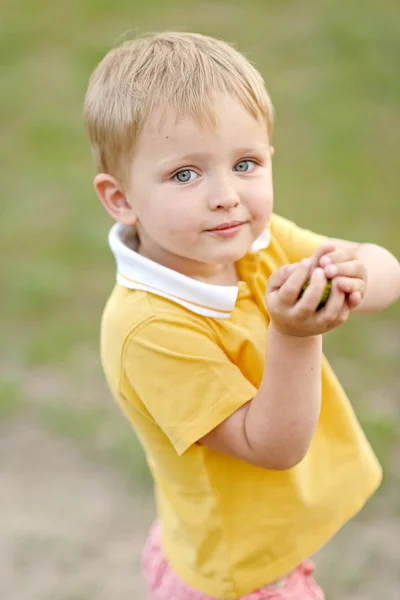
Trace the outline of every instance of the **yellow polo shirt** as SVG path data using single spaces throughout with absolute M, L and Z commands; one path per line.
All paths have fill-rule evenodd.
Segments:
M 125 244 L 126 230 L 119 224 L 112 228 L 109 239 L 118 265 L 117 284 L 106 306 L 102 323 L 101 348 L 103 366 L 111 391 L 140 438 L 154 479 L 159 516 L 162 523 L 162 545 L 175 572 L 192 587 L 217 598 L 234 600 L 283 576 L 316 551 L 351 517 L 359 511 L 381 481 L 381 469 L 360 427 L 347 397 L 325 358 L 322 367 L 322 406 L 320 420 L 310 448 L 302 462 L 290 470 L 278 472 L 257 467 L 213 451 L 195 442 L 255 396 L 263 374 L 269 319 L 265 304 L 266 283 L 270 274 L 282 265 L 310 255 L 325 239 L 274 214 L 269 230 L 237 265 L 241 281 L 238 286 L 215 286 L 193 280 L 140 256 Z

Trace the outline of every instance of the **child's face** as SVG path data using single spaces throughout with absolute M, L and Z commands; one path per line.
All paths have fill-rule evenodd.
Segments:
M 150 122 L 140 136 L 132 164 L 127 198 L 137 219 L 142 252 L 154 260 L 171 268 L 195 276 L 202 266 L 231 264 L 243 257 L 253 242 L 267 226 L 273 207 L 273 191 L 271 165 L 271 148 L 265 126 L 257 121 L 232 97 L 220 94 L 216 99 L 215 110 L 218 125 L 215 131 L 205 126 L 200 128 L 191 118 L 169 119 L 160 126 L 158 121 Z

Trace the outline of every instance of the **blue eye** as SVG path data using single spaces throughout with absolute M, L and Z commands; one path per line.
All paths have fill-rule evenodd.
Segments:
M 234 170 L 241 173 L 246 173 L 252 171 L 255 167 L 255 162 L 252 160 L 243 160 L 239 162 L 234 166 Z
M 191 169 L 187 169 L 180 171 L 174 175 L 173 179 L 179 182 L 180 183 L 187 183 L 193 181 L 196 177 L 197 179 L 197 173 Z

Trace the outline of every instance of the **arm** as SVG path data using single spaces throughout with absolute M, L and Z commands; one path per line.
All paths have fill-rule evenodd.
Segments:
M 315 269 L 311 277 L 311 284 L 298 302 L 299 293 L 309 274 L 309 265 L 304 261 L 292 270 L 292 274 L 285 280 L 288 270 L 280 270 L 270 278 L 267 294 L 267 304 L 271 319 L 268 336 L 264 374 L 258 391 L 254 398 L 199 441 L 213 449 L 242 459 L 255 465 L 274 470 L 289 469 L 302 460 L 308 449 L 318 422 L 321 402 L 321 380 L 322 334 L 346 321 L 349 313 L 344 294 L 334 285 L 328 302 L 323 310 L 316 312 L 326 281 L 322 269 Z
M 389 306 L 400 298 L 400 265 L 398 261 L 389 251 L 375 244 L 360 244 L 335 239 L 329 241 L 337 246 L 335 251 L 324 255 L 320 260 L 320 265 L 324 267 L 327 276 L 334 276 L 339 278 L 339 284 L 344 292 L 350 291 L 351 281 L 360 274 L 360 264 L 366 272 L 366 284 L 363 297 L 360 303 L 351 312 L 364 314 L 381 310 Z
M 235 456 L 255 465 L 276 470 L 288 469 L 298 463 L 304 456 L 309 446 L 318 421 L 321 401 L 321 374 L 322 336 L 298 337 L 282 334 L 271 325 L 268 332 L 268 340 L 266 356 L 266 366 L 260 387 L 254 399 L 245 405 L 202 439 L 202 443 L 215 450 Z
M 360 261 L 363 262 L 367 270 L 367 284 L 364 297 L 359 306 L 353 311 L 356 313 L 367 313 L 381 310 L 391 305 L 400 298 L 400 265 L 396 258 L 389 252 L 385 249 L 377 245 L 371 244 L 360 244 L 357 250 L 357 256 Z

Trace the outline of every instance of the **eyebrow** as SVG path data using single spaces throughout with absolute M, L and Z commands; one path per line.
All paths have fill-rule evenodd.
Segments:
M 260 143 L 259 144 L 255 144 L 252 146 L 241 147 L 235 150 L 235 154 L 242 155 L 247 155 L 259 152 L 268 152 L 269 148 L 266 144 Z
M 204 152 L 197 152 L 193 153 L 189 153 L 181 156 L 174 156 L 168 157 L 160 161 L 160 167 L 166 167 L 171 165 L 194 161 L 195 162 L 204 158 L 210 156 L 210 153 Z M 241 156 L 251 155 L 255 153 L 266 152 L 268 151 L 268 146 L 264 144 L 260 143 L 252 146 L 240 147 L 235 149 L 233 153 L 234 155 Z

